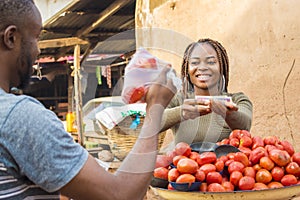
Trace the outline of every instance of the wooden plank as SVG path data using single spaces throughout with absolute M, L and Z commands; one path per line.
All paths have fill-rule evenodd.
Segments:
M 77 37 L 71 37 L 69 38 L 62 38 L 46 40 L 39 41 L 38 45 L 40 49 L 53 48 L 57 48 L 69 46 L 81 45 L 85 45 L 90 43 Z

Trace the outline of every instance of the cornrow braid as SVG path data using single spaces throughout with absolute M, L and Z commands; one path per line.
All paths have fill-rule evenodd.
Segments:
M 182 66 L 181 70 L 182 82 L 183 80 L 184 95 L 186 98 L 187 92 L 189 87 L 193 87 L 193 85 L 188 75 L 189 57 L 190 59 L 191 53 L 196 45 L 202 43 L 209 43 L 216 51 L 217 55 L 220 65 L 220 73 L 221 77 L 223 76 L 224 76 L 224 82 L 223 84 L 222 78 L 220 80 L 219 89 L 221 92 L 223 88 L 226 93 L 227 89 L 229 80 L 229 61 L 227 53 L 224 47 L 217 41 L 207 38 L 203 39 L 200 39 L 196 42 L 191 43 L 186 49 L 183 58 Z

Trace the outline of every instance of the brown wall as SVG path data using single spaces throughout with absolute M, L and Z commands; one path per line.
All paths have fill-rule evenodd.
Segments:
M 300 1 L 296 0 L 268 0 L 264 1 L 258 0 L 234 0 L 230 1 L 210 0 L 162 0 L 158 1 L 142 0 L 137 0 L 136 20 L 137 32 L 137 46 L 150 47 L 155 55 L 172 63 L 175 68 L 179 73 L 183 51 L 188 43 L 199 38 L 209 37 L 220 41 L 227 50 L 230 61 L 230 75 L 229 92 L 242 91 L 250 97 L 254 105 L 254 112 L 253 125 L 251 131 L 253 135 L 278 135 L 282 139 L 287 139 L 295 145 L 300 143 L 300 38 L 300 13 L 298 9 L 300 5 Z M 300 151 L 300 144 L 295 148 Z

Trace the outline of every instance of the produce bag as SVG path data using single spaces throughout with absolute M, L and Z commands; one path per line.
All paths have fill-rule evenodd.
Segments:
M 146 50 L 143 48 L 139 48 L 125 69 L 124 81 L 124 85 L 121 96 L 123 101 L 127 104 L 137 103 L 145 103 L 145 96 L 149 87 L 156 79 L 161 72 L 164 67 L 171 67 L 171 64 L 160 59 L 152 55 Z M 172 80 L 175 87 L 176 87 L 177 91 L 181 90 L 182 84 L 181 79 L 177 77 L 173 70 L 167 73 L 167 78 Z

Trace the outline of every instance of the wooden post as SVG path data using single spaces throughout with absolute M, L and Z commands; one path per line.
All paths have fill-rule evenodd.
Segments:
M 74 82 L 75 96 L 76 120 L 77 124 L 78 140 L 79 144 L 84 145 L 84 137 L 83 132 L 84 132 L 83 128 L 82 109 L 82 99 L 81 86 L 81 82 L 80 77 L 81 79 L 80 70 L 80 45 L 76 45 L 74 51 Z

